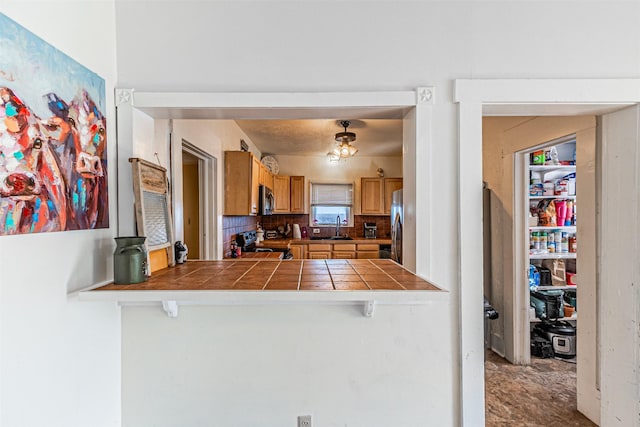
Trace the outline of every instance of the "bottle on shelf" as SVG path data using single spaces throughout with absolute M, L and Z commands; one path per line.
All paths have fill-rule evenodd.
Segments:
M 577 251 L 577 241 L 576 236 L 577 235 L 573 234 L 569 237 L 568 242 L 568 251 L 571 253 L 576 253 Z

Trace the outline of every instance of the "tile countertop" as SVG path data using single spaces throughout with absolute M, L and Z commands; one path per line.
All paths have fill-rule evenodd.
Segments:
M 244 252 L 238 257 L 225 257 L 225 259 L 242 261 L 246 260 L 267 259 L 273 259 L 278 260 L 282 258 L 282 252 Z
M 191 261 L 155 272 L 147 281 L 138 284 L 118 285 L 112 283 L 89 290 L 78 292 L 80 301 L 114 301 L 120 304 L 160 303 L 171 318 L 177 316 L 177 304 L 202 305 L 244 305 L 298 303 L 365 303 L 365 316 L 371 316 L 374 303 L 413 305 L 426 304 L 448 298 L 449 293 L 417 276 L 391 260 L 381 259 L 344 260 L 340 259 L 320 260 L 229 259 L 217 261 Z

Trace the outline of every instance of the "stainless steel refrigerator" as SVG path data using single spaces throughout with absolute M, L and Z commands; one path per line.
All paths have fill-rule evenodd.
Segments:
M 397 190 L 392 193 L 391 216 L 391 258 L 400 264 L 402 264 L 402 238 L 403 216 L 403 195 L 402 190 Z

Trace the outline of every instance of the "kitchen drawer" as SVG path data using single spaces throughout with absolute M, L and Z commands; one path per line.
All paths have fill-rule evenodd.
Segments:
M 379 249 L 379 245 L 377 244 L 358 244 L 357 246 L 357 250 L 360 251 L 378 251 Z
M 360 259 L 378 259 L 379 257 L 379 251 L 377 250 L 375 251 L 358 251 L 357 254 L 357 258 Z
M 356 245 L 354 244 L 334 244 L 333 247 L 333 251 L 351 251 L 355 252 L 356 250 Z
M 331 259 L 331 253 L 329 252 L 309 252 L 307 255 L 307 259 Z M 312 246 L 314 245 L 309 245 Z
M 356 257 L 356 253 L 354 252 L 338 252 L 334 251 L 332 254 L 332 258 L 335 259 L 355 259 Z
M 333 249 L 331 244 L 309 244 L 308 247 L 308 251 L 311 252 L 325 251 L 329 252 Z

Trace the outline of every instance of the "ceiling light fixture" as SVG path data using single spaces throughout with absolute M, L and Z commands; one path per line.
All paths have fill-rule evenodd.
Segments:
M 339 132 L 335 134 L 335 140 L 338 144 L 336 148 L 332 152 L 328 153 L 331 161 L 338 161 L 342 159 L 346 159 L 355 155 L 359 150 L 353 146 L 349 144 L 356 141 L 356 134 L 347 130 L 351 123 L 347 120 L 343 120 L 339 122 L 342 127 L 344 127 L 344 132 Z

